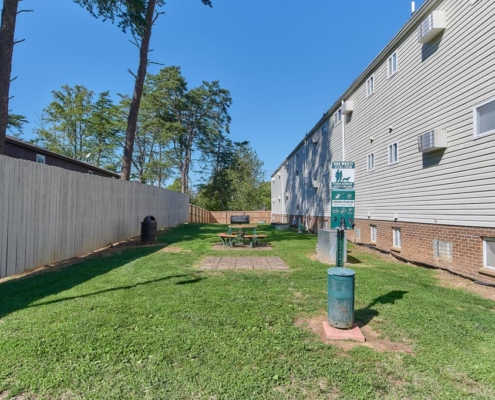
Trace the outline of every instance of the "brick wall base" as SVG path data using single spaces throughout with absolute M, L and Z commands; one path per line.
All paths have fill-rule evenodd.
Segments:
M 483 237 L 495 237 L 495 228 L 483 228 L 400 222 L 369 220 L 355 220 L 356 226 L 360 231 L 360 236 L 356 238 L 356 231 L 348 231 L 348 241 L 373 245 L 380 249 L 388 251 L 408 261 L 427 264 L 433 266 L 447 269 L 455 273 L 486 283 L 495 284 L 495 270 L 489 270 L 483 267 Z M 452 243 L 452 259 L 434 257 L 433 244 L 434 239 Z M 401 243 L 401 248 L 393 248 L 393 229 L 400 229 Z M 376 226 L 376 242 L 371 242 L 371 226 Z
M 429 224 L 356 219 L 356 226 L 360 231 L 360 236 L 356 238 L 355 231 L 347 230 L 347 238 L 352 242 L 366 244 L 391 253 L 402 259 L 415 263 L 419 263 L 446 269 L 455 273 L 483 283 L 495 284 L 495 270 L 484 268 L 483 263 L 483 237 L 495 238 L 495 228 L 484 228 Z M 315 232 L 323 227 L 328 218 L 313 216 L 309 216 L 307 222 L 305 216 L 272 214 L 272 222 L 279 222 L 283 220 L 291 224 L 294 218 L 301 218 L 302 222 Z M 446 242 L 452 243 L 452 258 L 434 257 L 433 244 L 434 239 Z M 401 248 L 393 248 L 393 229 L 400 229 Z M 371 226 L 376 226 L 376 242 L 371 242 Z

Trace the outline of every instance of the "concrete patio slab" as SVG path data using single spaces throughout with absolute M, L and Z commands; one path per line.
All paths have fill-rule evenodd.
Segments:
M 286 271 L 290 270 L 288 266 L 280 257 L 206 257 L 199 267 L 199 269 L 208 270 L 254 270 L 252 269 L 261 270 Z

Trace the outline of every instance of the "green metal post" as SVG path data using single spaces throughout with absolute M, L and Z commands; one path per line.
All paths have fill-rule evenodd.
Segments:
M 340 227 L 339 227 L 337 232 L 336 261 L 336 267 L 339 268 L 343 268 L 344 264 L 343 259 L 344 261 L 344 239 L 345 223 L 344 218 L 341 218 L 341 222 Z

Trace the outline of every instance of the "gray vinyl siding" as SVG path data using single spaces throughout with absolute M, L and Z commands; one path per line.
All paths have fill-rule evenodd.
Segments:
M 366 83 L 352 95 L 355 106 L 352 120 L 346 127 L 346 140 L 348 159 L 356 161 L 356 217 L 391 221 L 397 213 L 400 221 L 489 227 L 495 225 L 495 135 L 473 139 L 473 107 L 478 104 L 495 96 L 495 2 L 480 2 L 472 7 L 469 2 L 450 1 L 438 2 L 436 9 L 446 11 L 447 28 L 444 33 L 425 46 L 418 43 L 415 31 L 397 47 L 399 71 L 388 80 L 386 61 L 375 72 L 375 93 L 366 99 Z M 434 128 L 447 128 L 448 147 L 444 152 L 420 153 L 417 148 L 417 136 Z M 399 142 L 399 163 L 388 166 L 388 144 Z M 371 152 L 375 153 L 375 171 L 366 172 L 366 156 Z M 374 137 L 373 143 L 368 139 Z
M 479 1 L 472 5 L 470 1 L 445 0 L 424 3 L 430 13 L 433 9 L 445 11 L 447 28 L 429 44 L 420 44 L 417 40 L 417 28 L 423 18 L 417 20 L 413 29 L 409 30 L 381 60 L 368 71 L 369 75 L 360 77 L 361 81 L 344 100 L 354 100 L 354 112 L 346 117 L 345 134 L 346 159 L 356 162 L 356 219 L 393 220 L 397 214 L 399 221 L 487 227 L 495 227 L 495 134 L 474 138 L 473 107 L 495 97 L 495 1 Z M 330 124 L 328 141 L 323 140 L 315 145 L 308 139 L 308 161 L 309 168 L 321 174 L 326 167 L 330 170 L 331 160 L 340 160 L 342 123 L 334 127 Z M 322 186 L 317 190 L 301 190 L 300 181 L 293 184 L 299 201 L 307 203 L 308 212 L 312 215 L 329 215 L 329 190 Z M 420 153 L 417 148 L 417 136 L 435 128 L 447 129 L 447 150 L 433 153 Z M 395 50 L 398 57 L 398 70 L 392 77 L 387 78 L 387 59 Z M 398 141 L 398 164 L 388 165 L 388 145 Z M 374 93 L 366 98 L 366 80 L 374 73 Z M 367 154 L 374 152 L 374 171 L 367 171 Z M 337 102 L 328 114 L 332 117 L 338 106 Z

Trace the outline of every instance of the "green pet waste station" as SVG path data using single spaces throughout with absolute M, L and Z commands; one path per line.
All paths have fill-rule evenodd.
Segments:
M 337 268 L 328 268 L 328 322 L 330 326 L 343 329 L 349 329 L 353 327 L 354 321 L 354 301 L 355 279 L 355 273 L 352 269 L 337 267 Z
M 344 268 L 345 236 L 346 229 L 354 229 L 355 200 L 354 177 L 355 163 L 352 161 L 333 161 L 332 166 L 331 199 L 331 206 L 330 213 L 331 229 L 337 229 L 336 263 L 336 267 L 328 269 L 328 324 L 334 328 L 347 329 L 353 328 L 354 324 L 354 307 L 355 273 L 352 269 Z

